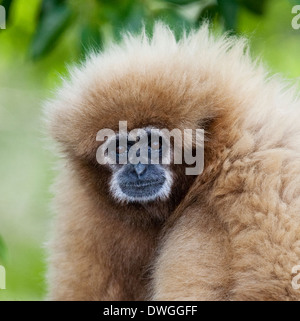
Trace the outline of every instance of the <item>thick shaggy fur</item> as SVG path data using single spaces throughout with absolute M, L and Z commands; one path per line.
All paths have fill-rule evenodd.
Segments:
M 54 236 L 50 244 L 49 298 L 60 300 L 260 300 L 300 300 L 300 291 L 291 287 L 292 267 L 300 263 L 300 104 L 292 90 L 286 90 L 282 80 L 269 77 L 260 65 L 251 61 L 244 41 L 225 37 L 213 38 L 206 25 L 177 42 L 166 26 L 156 24 L 153 39 L 149 40 L 144 33 L 137 37 L 127 36 L 121 45 L 114 45 L 101 54 L 93 54 L 83 65 L 71 70 L 71 79 L 66 81 L 54 100 L 48 103 L 46 108 L 51 134 L 58 143 L 62 157 L 61 173 L 55 186 L 57 215 Z M 127 120 L 129 129 L 153 126 L 160 128 L 205 128 L 206 132 L 204 172 L 197 177 L 187 177 L 179 164 L 173 167 L 176 182 L 169 200 L 144 204 L 118 204 L 111 196 L 109 190 L 109 169 L 96 163 L 96 134 L 102 127 L 117 130 L 119 120 Z

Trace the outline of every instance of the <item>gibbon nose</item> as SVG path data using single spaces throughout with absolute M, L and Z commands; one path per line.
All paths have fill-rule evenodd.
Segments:
M 144 164 L 139 163 L 135 165 L 134 164 L 134 169 L 139 178 L 140 178 L 140 177 L 146 170 L 146 165 Z

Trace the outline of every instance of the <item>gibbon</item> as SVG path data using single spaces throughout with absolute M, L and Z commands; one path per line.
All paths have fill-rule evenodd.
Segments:
M 293 269 L 300 264 L 300 103 L 294 88 L 289 89 L 281 78 L 269 75 L 259 62 L 251 60 L 246 40 L 224 35 L 214 36 L 207 25 L 183 35 L 178 42 L 168 27 L 161 23 L 156 23 L 152 38 L 148 37 L 144 31 L 138 35 L 126 35 L 120 44 L 111 45 L 103 53 L 92 53 L 84 63 L 73 68 L 54 98 L 45 104 L 47 126 L 52 137 L 56 141 L 60 158 L 59 174 L 55 186 L 55 218 L 53 235 L 49 243 L 49 300 L 300 300 L 300 291 L 293 286 Z M 96 139 L 98 131 L 107 127 L 118 134 L 119 121 L 127 121 L 128 131 L 136 129 L 204 129 L 204 170 L 197 175 L 186 175 L 187 164 L 99 164 L 96 158 L 98 147 L 105 143 Z M 116 156 L 126 151 L 116 137 Z M 150 151 L 161 150 L 160 142 L 156 143 Z

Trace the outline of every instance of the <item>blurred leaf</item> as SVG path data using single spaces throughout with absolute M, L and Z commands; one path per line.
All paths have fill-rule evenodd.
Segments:
M 120 40 L 121 36 L 124 31 L 134 33 L 140 31 L 143 25 L 145 17 L 145 6 L 141 3 L 129 1 L 126 6 L 121 10 L 117 12 L 119 16 L 114 16 L 115 22 L 116 23 L 112 23 L 113 27 L 114 37 L 115 35 L 116 40 Z
M 142 5 L 138 4 L 140 5 L 135 5 L 132 9 L 127 19 L 126 24 L 126 29 L 131 32 L 133 32 L 137 31 L 141 28 L 143 24 L 143 20 L 145 16 L 145 9 L 144 5 Z
M 239 0 L 239 3 L 244 6 L 251 11 L 256 14 L 260 15 L 264 14 L 266 5 L 266 0 Z
M 10 11 L 13 0 L 2 0 L 0 3 L 5 9 L 6 11 L 6 17 L 7 21 L 9 20 L 10 16 Z
M 112 4 L 112 0 L 96 0 L 98 3 L 103 4 Z M 114 0 L 114 2 L 120 2 L 120 0 Z M 116 3 L 113 4 L 116 5 Z M 122 1 L 125 2 L 124 0 Z
M 219 10 L 217 4 L 213 4 L 204 8 L 200 13 L 196 20 L 197 25 L 201 25 L 202 22 L 206 20 L 212 21 L 217 14 L 218 14 Z
M 87 53 L 88 54 L 91 49 L 97 51 L 101 49 L 102 47 L 102 39 L 100 31 L 98 25 L 83 25 L 81 31 L 81 52 L 85 57 Z
M 40 16 L 44 16 L 45 15 L 49 12 L 55 9 L 57 6 L 64 5 L 66 4 L 66 0 L 43 0 L 41 5 Z
M 5 261 L 7 249 L 5 244 L 1 236 L 0 237 L 0 262 L 4 262 Z
M 44 0 L 42 6 L 42 13 L 39 20 L 35 35 L 34 35 L 30 50 L 30 58 L 36 59 L 42 57 L 45 53 L 49 53 L 54 47 L 57 42 L 69 24 L 71 16 L 71 12 L 68 6 L 62 4 L 58 5 L 54 5 L 50 11 L 43 11 L 43 6 L 47 6 L 44 3 L 51 1 L 49 0 Z
M 184 5 L 192 3 L 202 1 L 200 0 L 165 0 L 163 1 L 179 5 Z
M 217 0 L 219 7 L 220 12 L 224 20 L 224 25 L 226 30 L 230 30 L 234 31 L 236 30 L 237 22 L 237 16 L 239 5 L 236 0 Z
M 300 5 L 300 1 L 298 0 L 289 0 L 289 1 L 293 7 L 295 5 Z
M 192 23 L 178 12 L 174 10 L 168 10 L 164 9 L 157 12 L 157 18 L 162 21 L 166 23 L 170 28 L 170 29 L 174 31 L 177 40 L 181 37 L 183 30 L 187 30 L 191 29 L 192 25 Z

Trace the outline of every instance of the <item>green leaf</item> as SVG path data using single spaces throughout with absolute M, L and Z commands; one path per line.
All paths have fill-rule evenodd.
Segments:
M 199 0 L 165 0 L 163 1 L 179 5 L 184 5 L 196 2 L 199 2 Z
M 31 58 L 36 59 L 41 57 L 52 50 L 55 46 L 60 37 L 68 26 L 71 19 L 71 11 L 67 5 L 60 4 L 53 6 L 51 10 L 47 12 L 42 9 L 42 13 L 39 20 L 38 25 L 36 29 L 37 30 L 33 38 L 29 53 Z
M 97 51 L 101 49 L 103 44 L 99 26 L 97 25 L 83 25 L 81 28 L 81 51 L 84 56 L 88 54 L 90 50 L 95 50 Z
M 121 39 L 121 35 L 124 31 L 128 31 L 132 33 L 136 33 L 140 31 L 143 25 L 145 17 L 145 7 L 143 4 L 137 3 L 136 2 L 133 6 L 130 2 L 129 6 L 123 8 L 125 9 L 120 12 L 118 12 L 119 18 L 113 25 L 114 29 L 113 29 L 115 40 L 120 40 Z
M 181 37 L 184 30 L 190 31 L 189 30 L 191 29 L 192 25 L 190 21 L 183 16 L 178 12 L 174 10 L 160 10 L 157 15 L 158 16 L 155 17 L 164 22 L 169 26 L 171 30 L 173 30 L 177 40 Z
M 128 16 L 128 17 L 126 20 L 126 29 L 131 32 L 135 32 L 139 31 L 142 27 L 143 23 L 143 20 L 145 16 L 145 7 L 142 5 L 137 5 L 133 7 L 132 10 Z
M 5 261 L 6 257 L 7 249 L 5 244 L 4 241 L 0 235 L 0 262 L 4 263 L 3 262 Z
M 200 13 L 196 20 L 197 25 L 202 25 L 200 24 L 206 20 L 212 21 L 215 18 L 219 11 L 217 4 L 211 4 L 213 5 L 206 6 Z
M 295 5 L 300 5 L 300 1 L 298 0 L 289 0 L 289 1 L 293 7 Z
M 237 1 L 235 0 L 217 0 L 219 7 L 220 13 L 222 16 L 224 20 L 224 25 L 226 30 L 236 31 L 237 21 L 237 17 L 239 5 Z
M 239 3 L 244 6 L 249 10 L 256 14 L 261 15 L 263 15 L 265 12 L 266 4 L 266 0 L 239 0 Z
M 40 12 L 40 16 L 43 16 L 49 12 L 53 10 L 57 7 L 63 5 L 65 5 L 67 1 L 65 0 L 42 0 L 41 8 Z

